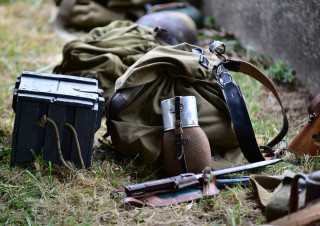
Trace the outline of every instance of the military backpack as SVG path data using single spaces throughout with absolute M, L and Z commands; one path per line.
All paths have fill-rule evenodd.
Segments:
M 122 76 L 117 79 L 113 95 L 108 99 L 106 107 L 107 117 L 107 130 L 116 149 L 121 153 L 135 156 L 139 155 L 145 163 L 154 164 L 172 160 L 163 158 L 163 125 L 160 101 L 178 96 L 194 96 L 197 101 L 199 124 L 207 136 L 211 149 L 212 163 L 211 168 L 218 169 L 241 163 L 244 156 L 250 163 L 265 160 L 259 148 L 270 150 L 285 136 L 288 129 L 288 121 L 279 96 L 272 82 L 258 69 L 250 63 L 239 60 L 225 60 L 220 49 L 225 48 L 223 43 L 216 42 L 211 45 L 211 53 L 209 50 L 185 43 L 174 46 L 158 46 L 147 53 L 131 66 Z M 235 83 L 228 70 L 241 72 L 254 78 L 269 88 L 276 98 L 282 109 L 283 119 L 283 125 L 279 134 L 266 145 L 258 146 L 247 110 L 239 88 Z M 199 156 L 190 152 L 190 164 L 194 164 Z M 196 149 L 197 145 L 192 148 Z

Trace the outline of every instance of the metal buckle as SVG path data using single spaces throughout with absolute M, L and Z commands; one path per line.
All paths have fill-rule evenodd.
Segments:
M 221 61 L 216 65 L 215 64 L 214 71 L 214 75 L 218 81 L 218 83 L 222 88 L 226 83 L 234 81 L 233 80 L 233 78 L 228 72 L 224 66 Z
M 204 55 L 204 50 L 200 48 L 192 48 L 191 51 L 193 53 L 201 55 Z
M 213 53 L 215 52 L 216 54 L 221 55 L 225 53 L 226 48 L 224 43 L 220 41 L 214 41 L 209 47 L 210 52 Z
M 226 49 L 226 47 L 224 43 L 220 41 L 215 41 L 209 46 L 209 50 L 211 53 L 215 53 L 218 58 L 223 62 L 225 62 L 229 59 L 224 55 L 223 54 L 225 53 Z
M 200 55 L 199 58 L 199 63 L 207 69 L 211 68 L 210 67 L 210 63 L 209 60 L 202 55 Z
M 223 72 L 222 75 L 221 74 L 219 80 L 218 80 L 220 85 L 223 86 L 227 83 L 232 82 L 233 80 L 232 76 L 228 73 L 227 72 Z

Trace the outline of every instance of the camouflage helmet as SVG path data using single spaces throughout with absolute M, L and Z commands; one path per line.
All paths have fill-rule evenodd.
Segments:
M 155 28 L 159 27 L 167 31 L 169 35 L 176 39 L 177 43 L 181 43 L 186 42 L 192 44 L 197 44 L 197 31 L 196 26 L 194 22 L 191 18 L 184 14 L 179 12 L 167 11 L 160 11 L 162 12 L 157 12 L 145 15 L 139 18 L 135 23 L 150 27 Z M 168 43 L 171 44 L 173 43 Z

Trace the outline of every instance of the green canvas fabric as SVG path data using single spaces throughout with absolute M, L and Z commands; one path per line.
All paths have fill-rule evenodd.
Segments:
M 293 179 L 296 175 L 293 171 L 285 170 L 281 176 L 252 175 L 250 176 L 250 180 L 253 186 L 253 188 L 256 192 L 258 196 L 260 202 L 265 208 L 265 214 L 267 222 L 275 220 L 284 216 L 288 214 L 290 203 L 291 191 L 291 187 Z M 305 191 L 303 191 L 299 198 L 299 207 L 302 207 L 305 200 Z
M 100 0 L 100 1 L 96 1 L 97 2 L 101 2 L 102 5 L 103 1 L 108 7 L 119 6 L 141 6 L 145 4 L 146 3 L 151 2 L 147 0 L 104 0 L 106 1 Z M 94 0 L 77 0 L 77 3 L 84 5 L 91 1 L 95 1 Z M 54 0 L 56 5 L 59 6 L 62 0 Z
M 161 101 L 176 96 L 195 96 L 197 101 L 199 124 L 208 137 L 212 152 L 217 157 L 213 162 L 212 168 L 218 169 L 240 163 L 243 159 L 243 155 L 239 147 L 232 125 L 228 110 L 223 97 L 220 87 L 212 76 L 211 69 L 217 60 L 216 56 L 212 54 L 206 48 L 204 56 L 210 61 L 210 68 L 208 69 L 199 63 L 199 54 L 190 52 L 191 49 L 200 47 L 191 45 L 184 43 L 174 46 L 160 46 L 155 48 L 147 53 L 128 69 L 125 74 L 117 79 L 116 84 L 116 93 L 122 93 L 127 102 L 116 115 L 112 116 L 113 100 L 111 97 L 107 106 L 108 118 L 108 130 L 111 134 L 111 139 L 117 150 L 125 154 L 132 155 L 139 155 L 145 163 L 153 164 L 159 160 L 162 150 L 163 126 L 161 107 Z
M 59 8 L 58 9 L 58 20 L 62 20 L 61 23 L 65 27 L 70 27 L 78 29 L 89 30 L 98 27 L 107 25 L 112 22 L 116 20 L 129 20 L 134 21 L 145 14 L 144 4 L 147 3 L 147 0 L 124 0 L 110 1 L 78 0 L 55 0 L 56 4 Z
M 156 38 L 153 29 L 127 21 L 118 20 L 113 22 L 106 26 L 93 29 L 88 34 L 85 40 L 77 40 L 66 43 L 63 49 L 63 59 L 61 63 L 54 68 L 53 72 L 59 74 L 65 74 L 98 79 L 100 87 L 104 90 L 104 97 L 107 99 L 114 91 L 115 80 L 125 73 L 128 68 L 147 52 L 160 45 L 167 45 L 163 42 L 162 42 Z
M 108 0 L 107 2 L 107 6 L 110 7 L 132 7 L 143 6 L 147 3 L 151 1 L 149 0 L 150 1 L 146 0 Z

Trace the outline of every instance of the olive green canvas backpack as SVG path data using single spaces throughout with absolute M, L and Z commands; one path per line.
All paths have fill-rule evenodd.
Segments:
M 106 107 L 107 117 L 107 131 L 116 150 L 126 155 L 139 156 L 146 163 L 150 164 L 161 163 L 170 159 L 162 159 L 163 122 L 160 101 L 179 96 L 195 96 L 197 104 L 199 124 L 208 138 L 213 158 L 211 167 L 216 169 L 242 163 L 243 155 L 250 162 L 254 162 L 264 160 L 256 141 L 254 135 L 250 120 L 246 125 L 242 125 L 245 118 L 240 112 L 244 109 L 238 108 L 238 103 L 232 103 L 233 99 L 237 94 L 234 90 L 229 91 L 229 85 L 238 89 L 227 70 L 223 71 L 221 67 L 234 71 L 238 71 L 249 75 L 264 84 L 274 95 L 282 108 L 283 120 L 283 126 L 280 133 L 263 148 L 270 149 L 284 137 L 288 128 L 288 122 L 278 94 L 271 81 L 260 71 L 252 65 L 244 61 L 228 60 L 221 62 L 218 57 L 207 49 L 185 43 L 174 46 L 159 46 L 148 52 L 135 63 L 116 81 L 114 94 L 108 99 Z M 212 51 L 218 51 L 217 45 Z

